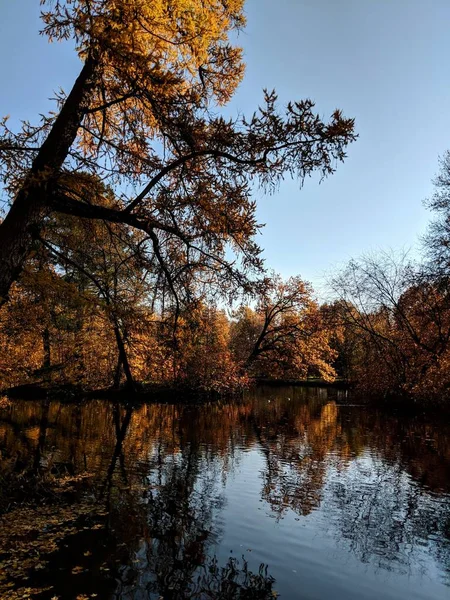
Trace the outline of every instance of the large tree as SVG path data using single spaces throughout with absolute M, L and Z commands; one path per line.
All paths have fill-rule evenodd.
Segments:
M 423 240 L 423 248 L 426 260 L 425 263 L 426 271 L 433 281 L 448 293 L 448 289 L 450 268 L 450 151 L 447 151 L 439 160 L 439 172 L 433 181 L 434 189 L 432 196 L 426 200 L 426 205 L 433 213 L 433 218 L 429 225 L 428 230 Z
M 124 224 L 145 231 L 148 251 L 158 261 L 167 285 L 178 301 L 177 282 L 192 265 L 200 281 L 245 284 L 244 274 L 261 266 L 259 250 L 253 239 L 258 227 L 250 191 L 254 177 L 270 188 L 287 172 L 301 179 L 317 170 L 322 177 L 332 173 L 337 162 L 344 159 L 346 146 L 355 138 L 353 119 L 345 119 L 337 110 L 326 123 L 314 111 L 314 104 L 310 99 L 288 104 L 280 115 L 275 93 L 266 93 L 260 108 L 250 119 L 225 120 L 217 109 L 231 98 L 243 75 L 242 50 L 229 42 L 229 33 L 244 26 L 243 0 L 42 0 L 44 32 L 50 40 L 73 39 L 83 66 L 69 93 L 59 93 L 57 109 L 35 126 L 26 122 L 18 133 L 10 130 L 5 119 L 0 132 L 0 168 L 11 207 L 0 227 L 0 302 L 4 300 L 30 254 L 34 239 L 38 238 L 48 217 L 54 212 Z M 120 202 L 115 208 L 98 202 L 89 185 L 80 186 L 80 173 L 98 176 L 120 196 Z

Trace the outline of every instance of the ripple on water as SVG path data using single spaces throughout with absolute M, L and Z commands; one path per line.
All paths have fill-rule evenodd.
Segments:
M 59 510 L 51 511 L 53 496 L 47 497 L 41 532 L 33 531 L 33 542 L 42 548 L 42 533 L 55 529 L 58 548 L 48 561 L 42 553 L 42 568 L 31 570 L 27 586 L 53 586 L 51 594 L 64 600 L 70 594 L 113 598 L 148 597 L 172 597 L 174 588 L 188 596 L 189 583 L 203 565 L 206 573 L 216 572 L 209 561 L 215 553 L 222 567 L 231 555 L 240 559 L 239 578 L 244 577 L 242 554 L 253 572 L 264 562 L 283 599 L 402 600 L 438 600 L 449 597 L 450 547 L 450 427 L 446 422 L 380 413 L 367 407 L 335 404 L 330 390 L 279 389 L 250 392 L 245 399 L 193 407 L 157 405 L 129 409 L 105 402 L 87 402 L 80 406 L 52 402 L 44 408 L 39 402 L 17 403 L 0 417 L 0 442 L 1 448 L 0 477 L 14 477 L 14 468 L 38 465 L 42 475 L 55 474 L 68 484 L 62 502 L 92 504 L 104 516 L 84 517 L 75 530 L 57 519 L 69 513 Z M 13 582 L 19 542 L 5 551 L 12 556 L 6 567 L 6 581 Z M 29 517 L 17 512 L 17 526 L 30 526 Z M 90 476 L 78 485 L 76 478 L 88 471 Z M 23 566 L 33 547 L 23 549 Z

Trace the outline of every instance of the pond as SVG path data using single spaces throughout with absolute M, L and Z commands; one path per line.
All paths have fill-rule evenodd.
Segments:
M 349 402 L 344 393 L 322 388 L 262 387 L 246 393 L 244 398 L 200 405 L 164 404 L 130 408 L 102 400 L 75 404 L 18 400 L 0 410 L 0 508 L 3 512 L 0 535 L 0 598 L 117 599 L 251 598 L 314 599 L 448 599 L 450 595 L 450 427 L 445 418 L 388 412 Z

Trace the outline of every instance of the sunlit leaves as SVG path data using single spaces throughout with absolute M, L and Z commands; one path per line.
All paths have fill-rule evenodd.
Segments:
M 250 373 L 260 377 L 288 379 L 305 379 L 309 376 L 318 375 L 326 380 L 333 380 L 336 374 L 330 364 L 335 357 L 335 353 L 329 345 L 330 331 L 322 321 L 318 305 L 313 298 L 311 288 L 298 277 L 291 278 L 285 282 L 275 275 L 263 281 L 256 297 L 257 303 L 254 310 L 248 307 L 242 307 L 236 312 L 235 321 L 232 326 L 232 338 L 231 343 L 236 359 L 246 365 Z

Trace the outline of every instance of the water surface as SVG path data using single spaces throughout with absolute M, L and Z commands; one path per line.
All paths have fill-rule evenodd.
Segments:
M 445 419 L 389 413 L 347 402 L 331 389 L 263 388 L 247 393 L 244 399 L 197 406 L 169 405 L 146 405 L 133 409 L 103 401 L 89 401 L 80 405 L 51 402 L 14 401 L 13 406 L 0 410 L 0 476 L 4 483 L 0 506 L 5 512 L 0 540 L 0 598 L 114 599 L 250 598 L 317 599 L 448 599 L 450 595 L 450 428 Z M 42 487 L 27 496 L 26 483 L 31 472 L 43 479 Z M 6 499 L 13 480 L 16 505 Z M 57 481 L 58 489 L 49 491 L 46 484 Z

